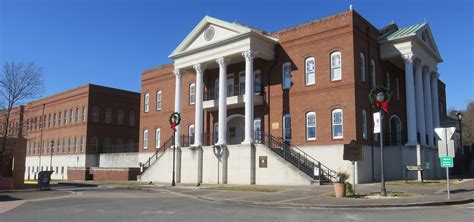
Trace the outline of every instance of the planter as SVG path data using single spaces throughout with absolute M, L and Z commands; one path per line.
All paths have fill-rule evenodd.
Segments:
M 335 196 L 339 198 L 347 196 L 346 195 L 346 190 L 345 183 L 336 182 L 334 183 L 333 184 L 335 192 Z

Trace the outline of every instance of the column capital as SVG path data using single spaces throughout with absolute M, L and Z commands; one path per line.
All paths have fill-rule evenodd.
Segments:
M 231 60 L 223 57 L 219 57 L 221 58 L 216 59 L 216 63 L 220 66 L 218 67 L 223 67 L 223 68 L 227 67 L 227 65 L 230 61 Z
M 415 58 L 413 54 L 414 53 L 407 53 L 409 54 L 404 54 L 402 55 L 402 59 L 403 59 L 405 63 L 413 63 Z
M 431 78 L 434 79 L 439 79 L 440 75 L 440 73 L 436 71 L 432 71 L 434 72 L 431 72 Z
M 255 50 L 249 49 L 251 50 L 244 51 L 243 50 L 242 55 L 245 59 L 245 60 L 252 61 L 255 57 L 257 53 Z
M 177 78 L 181 78 L 182 77 L 182 73 L 181 73 L 180 69 L 174 69 L 173 72 Z
M 194 66 L 193 64 L 193 68 L 197 71 L 195 72 L 201 73 L 206 69 L 206 65 L 202 64 L 195 64 Z

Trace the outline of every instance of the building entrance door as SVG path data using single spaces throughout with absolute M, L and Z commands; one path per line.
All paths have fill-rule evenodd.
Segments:
M 243 141 L 244 137 L 244 124 L 245 120 L 243 115 L 233 115 L 228 118 L 228 120 L 227 127 L 228 125 L 227 134 L 227 141 L 229 145 L 238 144 L 239 144 Z

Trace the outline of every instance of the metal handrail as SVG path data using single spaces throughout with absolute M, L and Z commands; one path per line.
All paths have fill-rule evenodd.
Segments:
M 156 161 L 157 160 L 159 156 L 158 155 L 162 153 L 167 149 L 172 147 L 173 141 L 173 137 L 170 137 L 169 139 L 164 142 L 163 146 L 159 147 L 161 148 L 156 149 L 155 153 L 151 156 L 150 156 L 146 162 L 141 164 L 140 167 L 143 169 L 141 173 L 143 173 L 150 167 L 152 163 L 151 161 L 154 160 Z
M 287 141 L 279 137 L 275 137 L 270 135 L 265 134 L 263 137 L 266 141 L 269 148 L 273 151 L 279 154 L 286 160 L 290 162 L 314 179 L 324 180 L 326 179 L 333 182 L 338 180 L 337 171 L 332 170 L 308 154 L 303 151 L 299 148 Z M 319 171 L 319 176 L 315 176 L 313 172 L 314 166 L 318 166 Z M 272 147 L 273 143 L 277 145 L 277 147 Z M 276 151 L 279 150 L 273 148 L 280 148 L 280 151 Z

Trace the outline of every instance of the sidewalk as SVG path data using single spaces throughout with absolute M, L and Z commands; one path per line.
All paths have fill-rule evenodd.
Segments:
M 336 198 L 332 196 L 333 190 L 333 185 L 313 186 L 298 186 L 294 187 L 276 186 L 246 186 L 224 185 L 203 185 L 198 188 L 194 186 L 181 186 L 173 187 L 160 185 L 154 188 L 146 188 L 144 189 L 166 190 L 175 194 L 205 200 L 230 203 L 240 203 L 260 205 L 290 207 L 318 207 L 341 208 L 372 207 L 398 207 L 421 206 L 429 206 L 459 204 L 474 202 L 474 180 L 470 179 L 451 185 L 451 199 L 447 200 L 446 188 L 446 184 L 438 184 L 434 186 L 428 183 L 427 185 L 415 184 L 415 185 L 396 183 L 392 186 L 389 182 L 386 187 L 389 194 L 398 195 L 398 197 L 377 197 L 376 193 L 380 192 L 380 184 L 367 184 L 357 185 L 356 192 L 360 195 L 369 195 L 374 198 L 369 198 L 365 197 L 361 198 Z

